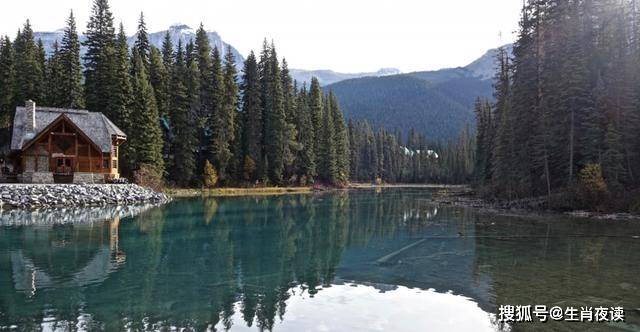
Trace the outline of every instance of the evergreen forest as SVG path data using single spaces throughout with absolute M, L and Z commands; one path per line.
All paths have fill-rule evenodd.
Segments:
M 638 206 L 638 190 L 640 183 L 640 20 L 636 0 L 569 0 L 563 1 L 541 0 L 528 0 L 523 5 L 518 38 L 511 58 L 503 49 L 498 56 L 499 66 L 495 81 L 495 101 L 478 100 L 475 106 L 478 124 L 473 181 L 484 195 L 505 199 L 515 199 L 531 197 L 545 197 L 550 205 L 592 208 L 621 208 Z
M 154 177 L 173 187 L 276 185 L 310 185 L 316 183 L 341 187 L 351 181 L 376 182 L 464 182 L 470 178 L 472 162 L 471 135 L 450 144 L 431 144 L 423 137 L 412 132 L 406 137 L 379 127 L 375 133 L 366 122 L 346 124 L 337 99 L 331 91 L 323 92 L 316 78 L 308 86 L 299 84 L 291 78 L 286 60 L 278 57 L 274 44 L 265 40 L 259 53 L 251 52 L 244 63 L 243 70 L 238 73 L 233 53 L 210 46 L 203 24 L 199 27 L 195 39 L 173 44 L 168 34 L 160 49 L 150 45 L 145 19 L 141 13 L 138 23 L 135 45 L 129 49 L 122 23 L 116 28 L 108 0 L 95 0 L 82 44 L 88 49 L 81 59 L 77 25 L 72 11 L 67 20 L 63 39 L 54 45 L 52 54 L 46 54 L 41 41 L 35 39 L 31 24 L 28 19 L 12 41 L 8 36 L 0 38 L 0 141 L 4 155 L 8 152 L 13 113 L 30 98 L 39 105 L 64 108 L 80 108 L 103 113 L 129 136 L 120 150 L 120 174 L 137 182 L 142 177 Z

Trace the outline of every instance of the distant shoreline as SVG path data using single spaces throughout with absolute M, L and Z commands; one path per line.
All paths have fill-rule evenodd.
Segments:
M 321 192 L 347 190 L 366 190 L 388 188 L 446 189 L 449 188 L 463 188 L 466 186 L 460 185 L 447 185 L 425 184 L 383 184 L 379 185 L 364 183 L 351 183 L 346 188 L 316 187 L 307 186 L 303 187 L 267 187 L 245 188 L 232 187 L 226 188 L 205 189 L 189 188 L 173 188 L 165 190 L 165 194 L 171 197 L 176 198 L 203 197 L 227 197 L 250 196 L 273 196 L 282 195 L 309 194 Z

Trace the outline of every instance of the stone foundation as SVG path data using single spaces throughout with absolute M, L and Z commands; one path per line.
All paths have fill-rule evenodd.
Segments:
M 52 172 L 26 172 L 19 175 L 19 182 L 23 183 L 42 184 L 50 184 L 54 183 L 54 180 Z
M 104 174 L 98 173 L 75 172 L 73 175 L 73 183 L 78 184 L 102 184 L 105 182 L 104 179 Z

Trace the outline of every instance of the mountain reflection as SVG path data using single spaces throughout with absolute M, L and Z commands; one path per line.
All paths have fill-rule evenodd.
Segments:
M 621 225 L 605 229 L 601 223 L 537 218 L 500 217 L 467 209 L 436 207 L 429 201 L 428 192 L 416 190 L 384 190 L 380 192 L 354 192 L 319 195 L 178 200 L 164 206 L 101 221 L 35 226 L 37 217 L 26 223 L 12 223 L 0 228 L 0 328 L 16 325 L 25 330 L 52 329 L 156 330 L 173 327 L 197 330 L 261 329 L 310 329 L 314 311 L 345 319 L 353 308 L 339 312 L 312 307 L 323 303 L 335 310 L 344 300 L 363 307 L 363 313 L 393 314 L 386 323 L 398 327 L 403 313 L 427 326 L 425 320 L 441 324 L 442 313 L 436 317 L 420 310 L 458 310 L 460 318 L 475 317 L 479 320 L 466 322 L 479 329 L 494 330 L 489 313 L 495 313 L 498 304 L 554 304 L 568 299 L 575 305 L 585 302 L 620 303 L 631 306 L 637 302 L 637 284 L 638 266 L 631 267 L 623 260 L 639 260 L 639 243 L 600 236 L 616 236 L 625 231 L 637 231 L 639 226 Z M 363 325 L 344 325 L 345 330 L 359 330 Z M 402 310 L 388 310 L 388 306 L 407 306 Z M 569 234 L 582 234 L 583 238 L 565 237 Z M 614 285 L 604 285 L 605 280 L 613 281 Z M 352 293 L 362 298 L 349 298 Z M 350 291 L 357 284 L 359 291 Z

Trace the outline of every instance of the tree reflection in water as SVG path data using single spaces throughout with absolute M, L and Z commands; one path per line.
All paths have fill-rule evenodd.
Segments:
M 15 324 L 25 329 L 40 328 L 43 321 L 113 330 L 136 330 L 185 327 L 197 330 L 229 329 L 235 326 L 271 330 L 279 320 L 286 320 L 287 304 L 322 294 L 323 290 L 352 282 L 374 286 L 379 292 L 392 291 L 400 286 L 449 291 L 472 298 L 487 312 L 495 312 L 496 303 L 553 303 L 561 298 L 576 299 L 590 291 L 580 291 L 571 285 L 582 274 L 588 275 L 580 286 L 592 288 L 591 295 L 611 290 L 601 283 L 606 277 L 632 290 L 640 285 L 629 279 L 640 272 L 620 259 L 638 259 L 638 244 L 595 238 L 555 240 L 543 237 L 547 234 L 560 236 L 569 232 L 599 233 L 603 227 L 563 220 L 565 226 L 535 219 L 530 221 L 478 213 L 465 209 L 436 207 L 428 200 L 428 192 L 413 190 L 385 190 L 381 192 L 354 192 L 319 195 L 178 200 L 160 208 L 151 209 L 136 216 L 87 225 L 80 224 L 41 227 L 20 225 L 0 228 L 0 327 Z M 534 280 L 551 292 L 548 296 L 531 288 Z M 512 235 L 535 235 L 534 240 L 508 237 Z M 29 277 L 35 275 L 35 293 Z M 612 301 L 624 298 L 621 290 Z

